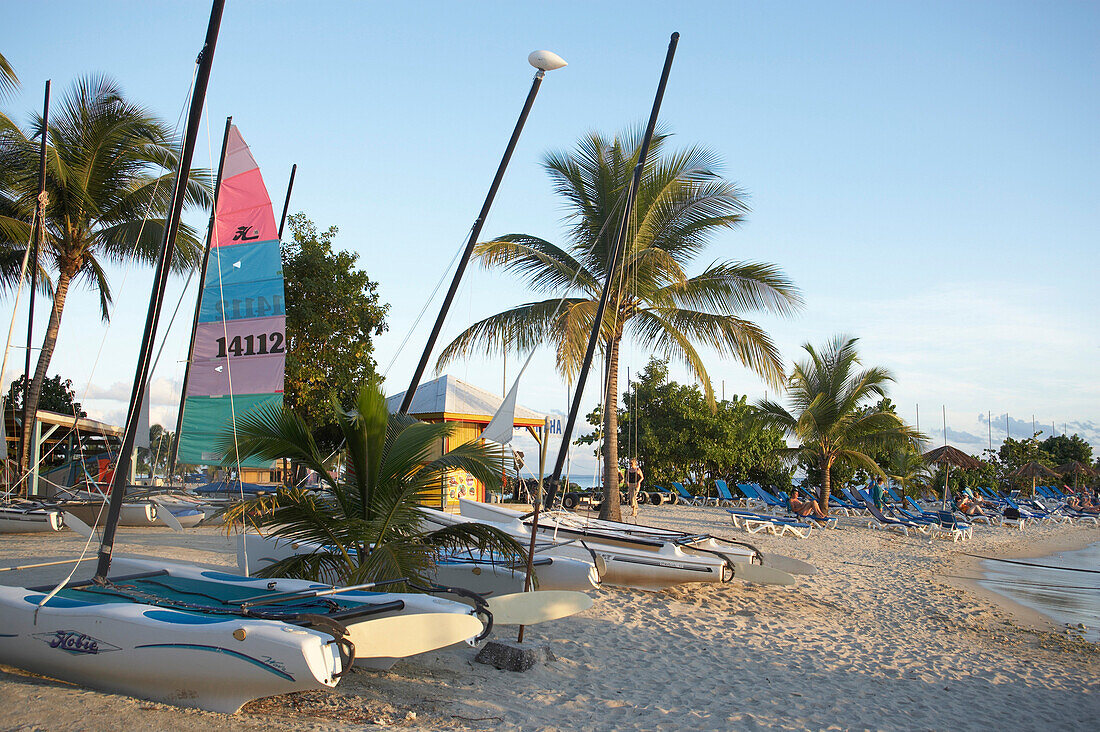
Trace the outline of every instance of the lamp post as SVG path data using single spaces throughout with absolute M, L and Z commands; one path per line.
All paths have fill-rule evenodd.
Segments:
M 426 345 L 398 411 L 402 414 L 407 413 L 436 343 L 443 324 L 490 209 L 528 115 L 546 72 L 564 67 L 568 64 L 555 53 L 544 50 L 536 50 L 529 55 L 528 62 L 537 69 L 527 98 L 479 214 L 473 225 L 469 238 Z

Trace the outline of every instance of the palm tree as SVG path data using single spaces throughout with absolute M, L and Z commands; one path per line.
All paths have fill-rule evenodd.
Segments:
M 19 87 L 20 83 L 14 69 L 3 54 L 0 54 L 0 99 L 13 92 Z
M 549 294 L 549 299 L 525 303 L 477 322 L 460 334 L 441 354 L 437 368 L 475 348 L 489 355 L 510 350 L 524 353 L 547 342 L 555 346 L 558 371 L 571 382 L 579 371 L 606 275 L 612 269 L 612 290 L 601 329 L 601 347 L 606 365 L 605 402 L 603 406 L 604 484 L 609 492 L 600 516 L 618 518 L 617 384 L 621 341 L 627 333 L 642 350 L 672 356 L 687 364 L 702 385 L 709 404 L 714 407 L 713 387 L 695 343 L 716 349 L 722 357 L 742 363 L 773 384 L 782 383 L 783 369 L 778 349 L 761 327 L 742 316 L 748 310 L 789 316 L 802 305 L 797 290 L 775 265 L 750 262 L 716 261 L 692 277 L 686 270 L 720 230 L 739 227 L 748 209 L 742 191 L 716 174 L 717 157 L 703 147 L 664 151 L 665 134 L 654 137 L 620 260 L 609 261 L 642 137 L 641 129 L 610 139 L 593 132 L 579 142 L 573 152 L 552 152 L 543 160 L 556 192 L 564 196 L 569 224 L 567 245 L 559 246 L 530 234 L 512 234 L 478 245 L 476 252 L 484 267 L 501 267 L 522 277 L 534 291 Z M 563 287 L 568 295 L 559 303 Z
M 834 463 L 841 461 L 884 477 L 884 472 L 867 453 L 880 449 L 905 446 L 907 442 L 916 443 L 922 436 L 894 414 L 868 405 L 869 399 L 886 397 L 886 384 L 895 380 L 889 371 L 880 367 L 856 370 L 860 363 L 855 346 L 858 339 L 837 335 L 820 353 L 810 343 L 802 346 L 810 357 L 809 361 L 796 364 L 787 384 L 787 392 L 791 402 L 791 412 L 770 399 L 759 402 L 757 417 L 763 424 L 781 429 L 799 444 L 782 450 L 780 454 L 790 459 L 803 459 L 815 465 L 822 472 L 822 484 L 818 498 L 820 506 L 827 510 L 831 487 L 830 473 Z
M 890 479 L 894 480 L 900 487 L 903 495 L 917 497 L 919 489 L 927 485 L 929 478 L 928 467 L 923 458 L 919 449 L 916 449 L 910 444 L 894 448 L 888 455 L 886 465 L 882 466 Z
M 227 513 L 227 525 L 247 523 L 259 530 L 290 541 L 319 544 L 323 549 L 277 561 L 263 570 L 265 574 L 350 584 L 407 578 L 422 581 L 438 555 L 447 550 L 495 551 L 517 560 L 525 553 L 516 541 L 496 528 L 472 522 L 425 532 L 418 509 L 422 499 L 437 497 L 449 471 L 465 470 L 490 488 L 499 487 L 502 450 L 477 441 L 464 444 L 438 456 L 432 456 L 443 438 L 453 435 L 454 425 L 447 423 L 424 423 L 406 415 L 387 413 L 386 402 L 378 381 L 372 380 L 360 389 L 353 409 L 345 412 L 334 399 L 338 427 L 346 443 L 346 480 L 334 479 L 306 421 L 289 409 L 276 405 L 264 405 L 238 418 L 236 438 L 226 437 L 218 447 L 227 453 L 226 465 L 250 456 L 266 460 L 291 459 L 317 472 L 329 495 L 324 498 L 303 489 L 283 488 L 272 496 L 263 496 L 236 504 Z
M 104 266 L 105 262 L 155 261 L 171 201 L 177 144 L 169 128 L 147 110 L 126 100 L 116 83 L 103 77 L 89 77 L 78 80 L 62 101 L 59 111 L 51 116 L 47 152 L 46 190 L 48 198 L 39 267 L 57 274 L 53 282 L 43 276 L 44 288 L 54 296 L 49 321 L 26 402 L 31 415 L 35 413 L 43 380 L 52 357 L 69 288 L 74 281 L 83 281 L 99 294 L 102 317 L 107 320 L 112 296 Z M 10 124 L 0 130 L 0 259 L 0 287 L 11 287 L 19 277 L 18 265 L 30 239 L 38 187 L 39 145 L 34 139 L 42 134 L 42 117 L 36 114 L 29 134 Z M 177 238 L 173 266 L 177 269 L 193 267 L 202 251 L 196 231 L 181 224 Z M 192 169 L 186 193 L 186 203 L 207 207 L 210 203 L 209 173 Z M 29 454 L 30 430 L 23 430 L 23 457 Z

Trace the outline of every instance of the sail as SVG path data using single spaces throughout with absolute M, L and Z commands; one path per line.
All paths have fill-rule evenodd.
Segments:
M 209 260 L 201 291 L 199 310 L 182 407 L 184 411 L 178 439 L 178 462 L 196 464 L 219 463 L 223 456 L 215 449 L 214 442 L 230 434 L 233 418 L 264 404 L 282 405 L 285 358 L 285 313 L 281 253 L 271 201 L 258 166 L 235 125 L 231 127 L 226 147 Z M 243 467 L 268 467 L 271 463 L 254 459 L 240 462 Z

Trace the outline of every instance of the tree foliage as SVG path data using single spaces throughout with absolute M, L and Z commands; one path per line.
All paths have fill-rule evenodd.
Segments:
M 625 468 L 628 458 L 637 458 L 649 485 L 666 485 L 675 480 L 697 485 L 713 493 L 711 483 L 716 477 L 731 481 L 755 481 L 787 488 L 790 483 L 790 473 L 775 454 L 784 444 L 780 430 L 762 427 L 754 418 L 752 408 L 744 396 L 718 401 L 713 410 L 698 386 L 668 382 L 668 360 L 652 358 L 623 394 L 624 407 L 620 409 L 618 423 L 622 458 L 619 465 Z M 601 439 L 601 432 L 597 431 L 581 438 L 577 442 L 595 443 Z M 602 419 L 598 409 L 589 416 L 589 424 L 601 425 Z
M 347 251 L 335 251 L 332 244 L 338 230 L 334 225 L 322 233 L 302 212 L 289 217 L 292 238 L 283 244 L 283 268 L 286 296 L 286 331 L 289 347 L 286 363 L 284 399 L 286 403 L 314 427 L 316 439 L 329 450 L 336 449 L 339 437 L 337 406 L 350 407 L 357 397 L 357 384 L 366 383 L 376 374 L 372 337 L 385 333 L 388 305 L 380 303 L 376 284 L 365 271 L 357 269 L 358 255 Z
M 59 374 L 43 380 L 38 405 L 38 409 L 79 417 L 86 417 L 87 413 L 76 399 L 76 394 L 72 387 L 72 379 L 63 379 Z M 23 396 L 26 385 L 26 377 L 21 375 L 18 379 L 11 382 L 5 403 L 5 410 L 15 410 L 21 415 L 23 406 Z

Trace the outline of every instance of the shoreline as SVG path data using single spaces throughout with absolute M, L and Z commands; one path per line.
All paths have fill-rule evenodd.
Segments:
M 981 558 L 958 554 L 950 570 L 955 576 L 947 577 L 951 585 L 965 590 L 982 600 L 1006 610 L 1020 622 L 1048 632 L 1062 632 L 1066 626 L 1038 610 L 1019 603 L 1007 596 L 979 584 L 984 577 L 969 577 L 962 574 L 984 575 Z M 1035 541 L 1027 546 L 1003 546 L 1000 559 L 1033 559 L 1042 558 L 1061 552 L 1079 550 L 1100 541 L 1100 531 L 1095 531 L 1091 536 L 1083 531 L 1074 534 L 1045 537 L 1034 537 Z M 1071 527 L 1077 529 L 1095 528 L 1082 525 Z M 1026 528 L 1020 538 L 1027 538 Z M 1005 531 L 1019 529 L 997 529 Z

